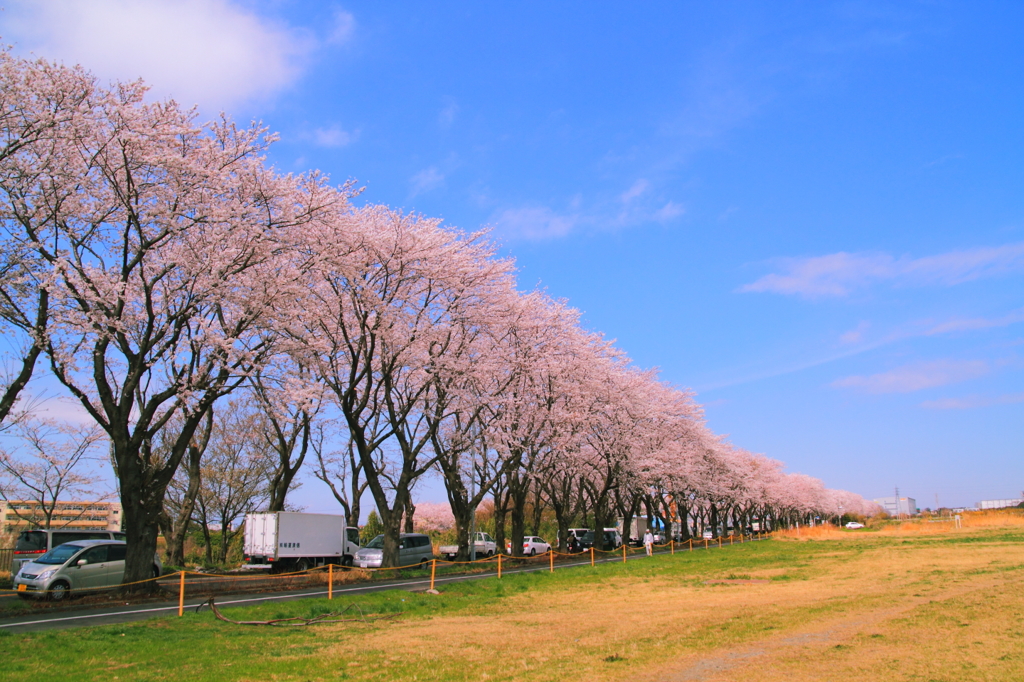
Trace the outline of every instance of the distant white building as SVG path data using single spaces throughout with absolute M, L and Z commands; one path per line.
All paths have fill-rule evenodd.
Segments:
M 918 510 L 915 498 L 890 496 L 890 497 L 877 498 L 872 501 L 879 505 L 891 516 L 909 516 L 918 514 Z
M 97 529 L 121 531 L 122 506 L 119 502 L 97 501 L 62 501 L 55 504 L 50 522 L 50 527 L 77 530 L 88 530 Z M 45 515 L 40 504 L 34 501 L 14 501 L 0 502 L 0 533 L 16 536 L 20 531 L 43 526 L 45 522 Z
M 1024 503 L 1024 498 L 1020 498 L 1016 499 L 1007 499 L 983 500 L 978 503 L 977 508 L 981 510 L 1015 507 L 1023 503 Z

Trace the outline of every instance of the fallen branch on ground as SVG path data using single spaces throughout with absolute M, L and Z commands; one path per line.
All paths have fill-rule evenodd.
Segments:
M 333 623 L 352 622 L 368 623 L 380 620 L 388 620 L 402 614 L 396 613 L 371 617 L 367 617 L 357 604 L 351 604 L 341 611 L 336 613 L 326 613 L 309 619 L 298 617 L 286 618 L 263 621 L 237 621 L 226 617 L 216 607 L 214 598 L 213 597 L 197 606 L 197 612 L 205 605 L 209 605 L 216 618 L 225 622 L 238 625 L 293 626 L 304 626 Z M 352 609 L 359 612 L 359 618 L 339 618 Z

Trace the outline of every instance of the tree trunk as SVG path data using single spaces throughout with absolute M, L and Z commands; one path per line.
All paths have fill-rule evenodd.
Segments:
M 414 517 L 416 506 L 412 503 L 411 495 L 406 501 L 405 507 L 404 530 L 405 533 L 415 533 L 414 524 Z
M 532 535 L 536 536 L 540 536 L 540 529 L 544 507 L 541 487 L 535 484 L 534 488 L 532 518 Z
M 526 517 L 526 503 L 530 490 L 529 480 L 521 476 L 519 472 L 515 471 L 509 481 L 509 499 L 511 503 L 511 527 L 510 540 L 512 556 L 523 557 L 523 543 L 525 535 Z
M 494 502 L 493 518 L 494 522 L 494 537 L 498 552 L 504 552 L 506 543 L 506 520 L 509 495 L 507 487 L 497 487 L 496 485 L 493 498 Z
M 172 520 L 169 533 L 165 531 L 166 549 L 166 562 L 173 566 L 185 566 L 184 543 L 191 524 L 197 496 L 201 488 L 201 459 L 209 443 L 213 428 L 213 410 L 210 409 L 204 421 L 203 430 L 198 442 L 194 439 L 189 445 L 186 463 L 188 483 L 177 518 Z

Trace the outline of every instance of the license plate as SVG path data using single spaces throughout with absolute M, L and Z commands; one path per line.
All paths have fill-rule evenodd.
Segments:
M 18 591 L 20 592 L 27 591 L 27 585 L 25 584 L 19 584 L 17 590 Z
M 367 564 L 365 562 L 361 562 L 358 564 L 360 568 L 367 568 Z

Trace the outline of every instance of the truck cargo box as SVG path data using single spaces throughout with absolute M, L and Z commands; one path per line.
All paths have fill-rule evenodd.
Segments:
M 292 561 L 302 559 L 311 559 L 310 565 L 317 565 L 326 561 L 341 562 L 352 557 L 359 546 L 347 536 L 358 534 L 356 529 L 346 529 L 345 517 L 340 515 L 318 514 L 299 512 L 272 512 L 268 513 L 250 513 L 245 516 L 244 553 L 248 561 L 255 563 L 265 560 L 271 562 Z

